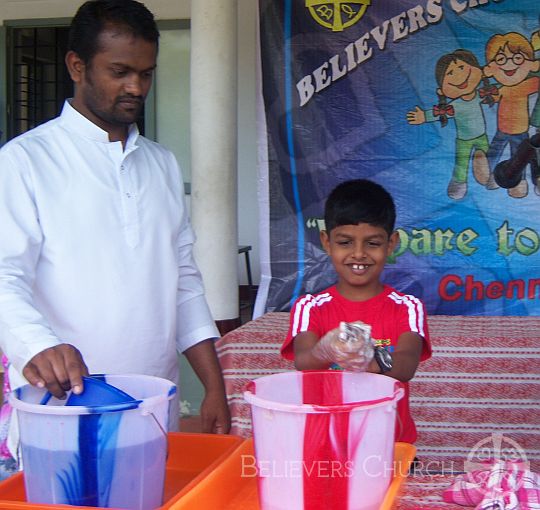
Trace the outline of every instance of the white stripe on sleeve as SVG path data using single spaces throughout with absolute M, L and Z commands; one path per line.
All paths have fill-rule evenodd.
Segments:
M 422 304 L 419 299 L 411 295 L 405 295 L 401 296 L 394 292 L 393 292 L 388 295 L 395 303 L 404 305 L 407 307 L 409 324 L 411 331 L 415 332 L 425 338 L 424 325 L 424 309 Z

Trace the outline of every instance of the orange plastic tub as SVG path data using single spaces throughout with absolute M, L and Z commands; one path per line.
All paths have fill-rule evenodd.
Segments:
M 252 440 L 246 440 L 220 465 L 194 487 L 175 502 L 169 509 L 174 510 L 260 510 L 257 489 L 257 480 L 251 468 L 253 455 L 253 445 Z M 379 510 L 390 510 L 408 473 L 409 467 L 414 457 L 416 449 L 413 445 L 405 443 L 396 443 L 394 454 L 394 476 Z
M 176 508 L 176 504 L 191 490 L 197 486 L 234 452 L 245 441 L 241 437 L 230 435 L 199 434 L 191 433 L 170 433 L 168 455 L 165 480 L 163 504 L 159 509 L 165 509 Z M 97 507 L 37 504 L 26 502 L 23 473 L 19 473 L 0 483 L 0 510 L 17 509 L 23 510 L 34 509 L 48 510 L 53 509 L 63 510 L 70 509 L 88 509 Z

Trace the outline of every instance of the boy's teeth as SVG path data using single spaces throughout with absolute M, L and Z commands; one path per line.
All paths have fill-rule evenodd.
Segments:
M 365 268 L 366 266 L 365 265 L 353 264 L 352 266 L 354 270 L 366 269 Z

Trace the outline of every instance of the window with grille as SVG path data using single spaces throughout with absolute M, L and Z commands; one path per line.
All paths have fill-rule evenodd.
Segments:
M 30 129 L 57 116 L 61 109 L 65 98 L 73 96 L 73 86 L 64 63 L 64 58 L 67 47 L 68 27 L 9 27 L 7 35 L 9 59 L 8 72 L 8 138 L 12 138 Z

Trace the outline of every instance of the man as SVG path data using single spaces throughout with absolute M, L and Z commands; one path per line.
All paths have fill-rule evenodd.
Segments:
M 171 152 L 139 135 L 135 124 L 151 84 L 157 56 L 159 34 L 152 15 L 142 4 L 134 0 L 89 0 L 81 6 L 73 20 L 66 62 L 75 90 L 73 99 L 65 103 L 61 116 L 14 139 L 0 149 L 0 343 L 11 364 L 9 374 L 13 386 L 29 383 L 46 389 L 61 399 L 67 390 L 83 391 L 82 376 L 91 373 L 142 373 L 178 380 L 177 350 L 184 353 L 206 389 L 201 407 L 202 429 L 206 432 L 228 433 L 230 422 L 222 376 L 212 339 L 219 336 L 205 300 L 202 280 L 192 256 L 193 235 L 184 201 L 183 185 L 176 161 Z

